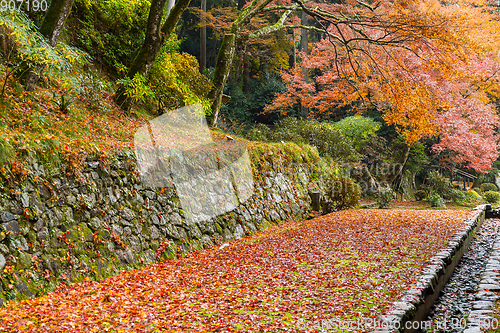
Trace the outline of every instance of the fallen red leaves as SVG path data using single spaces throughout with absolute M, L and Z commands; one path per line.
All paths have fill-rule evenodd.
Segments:
M 410 285 L 415 283 L 422 267 L 464 223 L 464 219 L 471 213 L 467 210 L 439 211 L 412 211 L 351 210 L 334 213 L 308 221 L 286 223 L 245 239 L 233 242 L 222 250 L 215 248 L 190 254 L 186 257 L 154 264 L 143 269 L 124 273 L 99 282 L 87 282 L 73 285 L 62 291 L 36 299 L 13 303 L 0 310 L 0 330 L 15 331 L 80 332 L 127 331 L 154 332 L 216 331 L 220 332 L 279 331 L 317 331 L 322 320 L 367 318 L 382 314 L 391 302 L 397 300 Z

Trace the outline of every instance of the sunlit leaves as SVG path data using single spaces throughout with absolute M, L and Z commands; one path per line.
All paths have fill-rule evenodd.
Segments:
M 45 37 L 39 33 L 35 25 L 24 13 L 15 11 L 2 11 L 0 18 L 0 29 L 7 37 L 8 42 L 16 49 L 13 53 L 20 60 L 25 61 L 31 66 L 38 64 L 42 64 L 50 68 L 59 69 L 68 69 L 71 65 L 79 62 L 83 63 L 86 59 L 83 52 L 73 47 L 64 44 L 60 44 L 55 47 L 51 47 Z M 5 59 L 13 54 L 4 54 Z

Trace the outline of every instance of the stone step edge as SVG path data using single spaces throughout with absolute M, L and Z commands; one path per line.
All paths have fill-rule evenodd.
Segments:
M 500 292 L 500 235 L 497 233 L 485 270 L 482 276 L 472 309 L 467 319 L 467 326 L 463 333 L 478 333 L 484 330 L 491 329 L 495 330 L 500 327 L 500 321 L 492 316 L 492 309 L 496 301 L 500 299 L 496 292 Z
M 393 309 L 381 316 L 379 316 L 373 321 L 377 327 L 371 328 L 373 333 L 416 333 L 421 329 L 426 318 L 431 308 L 463 255 L 467 249 L 475 234 L 482 224 L 485 218 L 486 205 L 480 205 L 475 207 L 473 212 L 466 220 L 466 225 L 462 228 L 451 238 L 446 247 L 429 259 L 428 264 L 422 271 L 420 278 L 414 287 L 406 291 L 404 295 L 397 301 L 393 303 Z

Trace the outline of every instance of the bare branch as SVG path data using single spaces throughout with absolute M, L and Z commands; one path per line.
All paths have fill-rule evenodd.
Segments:
M 251 39 L 280 30 L 287 27 L 288 26 L 284 24 L 290 14 L 299 7 L 295 4 L 292 8 L 284 12 L 280 18 L 275 24 L 270 26 L 264 27 L 255 32 L 251 33 L 247 36 Z

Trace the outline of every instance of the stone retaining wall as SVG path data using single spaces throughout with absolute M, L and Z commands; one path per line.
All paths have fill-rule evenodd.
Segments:
M 83 169 L 74 175 L 57 174 L 50 176 L 44 166 L 34 163 L 26 179 L 18 184 L 10 181 L 1 182 L 0 193 L 0 304 L 9 299 L 19 299 L 41 295 L 51 290 L 59 283 L 80 281 L 86 277 L 100 279 L 123 269 L 131 269 L 158 259 L 177 256 L 189 251 L 207 247 L 252 233 L 291 218 L 304 219 L 310 211 L 310 199 L 308 191 L 312 178 L 317 177 L 320 168 L 317 153 L 312 150 L 297 154 L 297 146 L 294 152 L 288 150 L 287 146 L 277 144 L 267 152 L 251 153 L 255 192 L 251 198 L 231 212 L 202 222 L 187 222 L 174 187 L 156 189 L 144 186 L 141 182 L 132 152 L 123 153 L 108 165 L 98 161 L 87 161 Z

